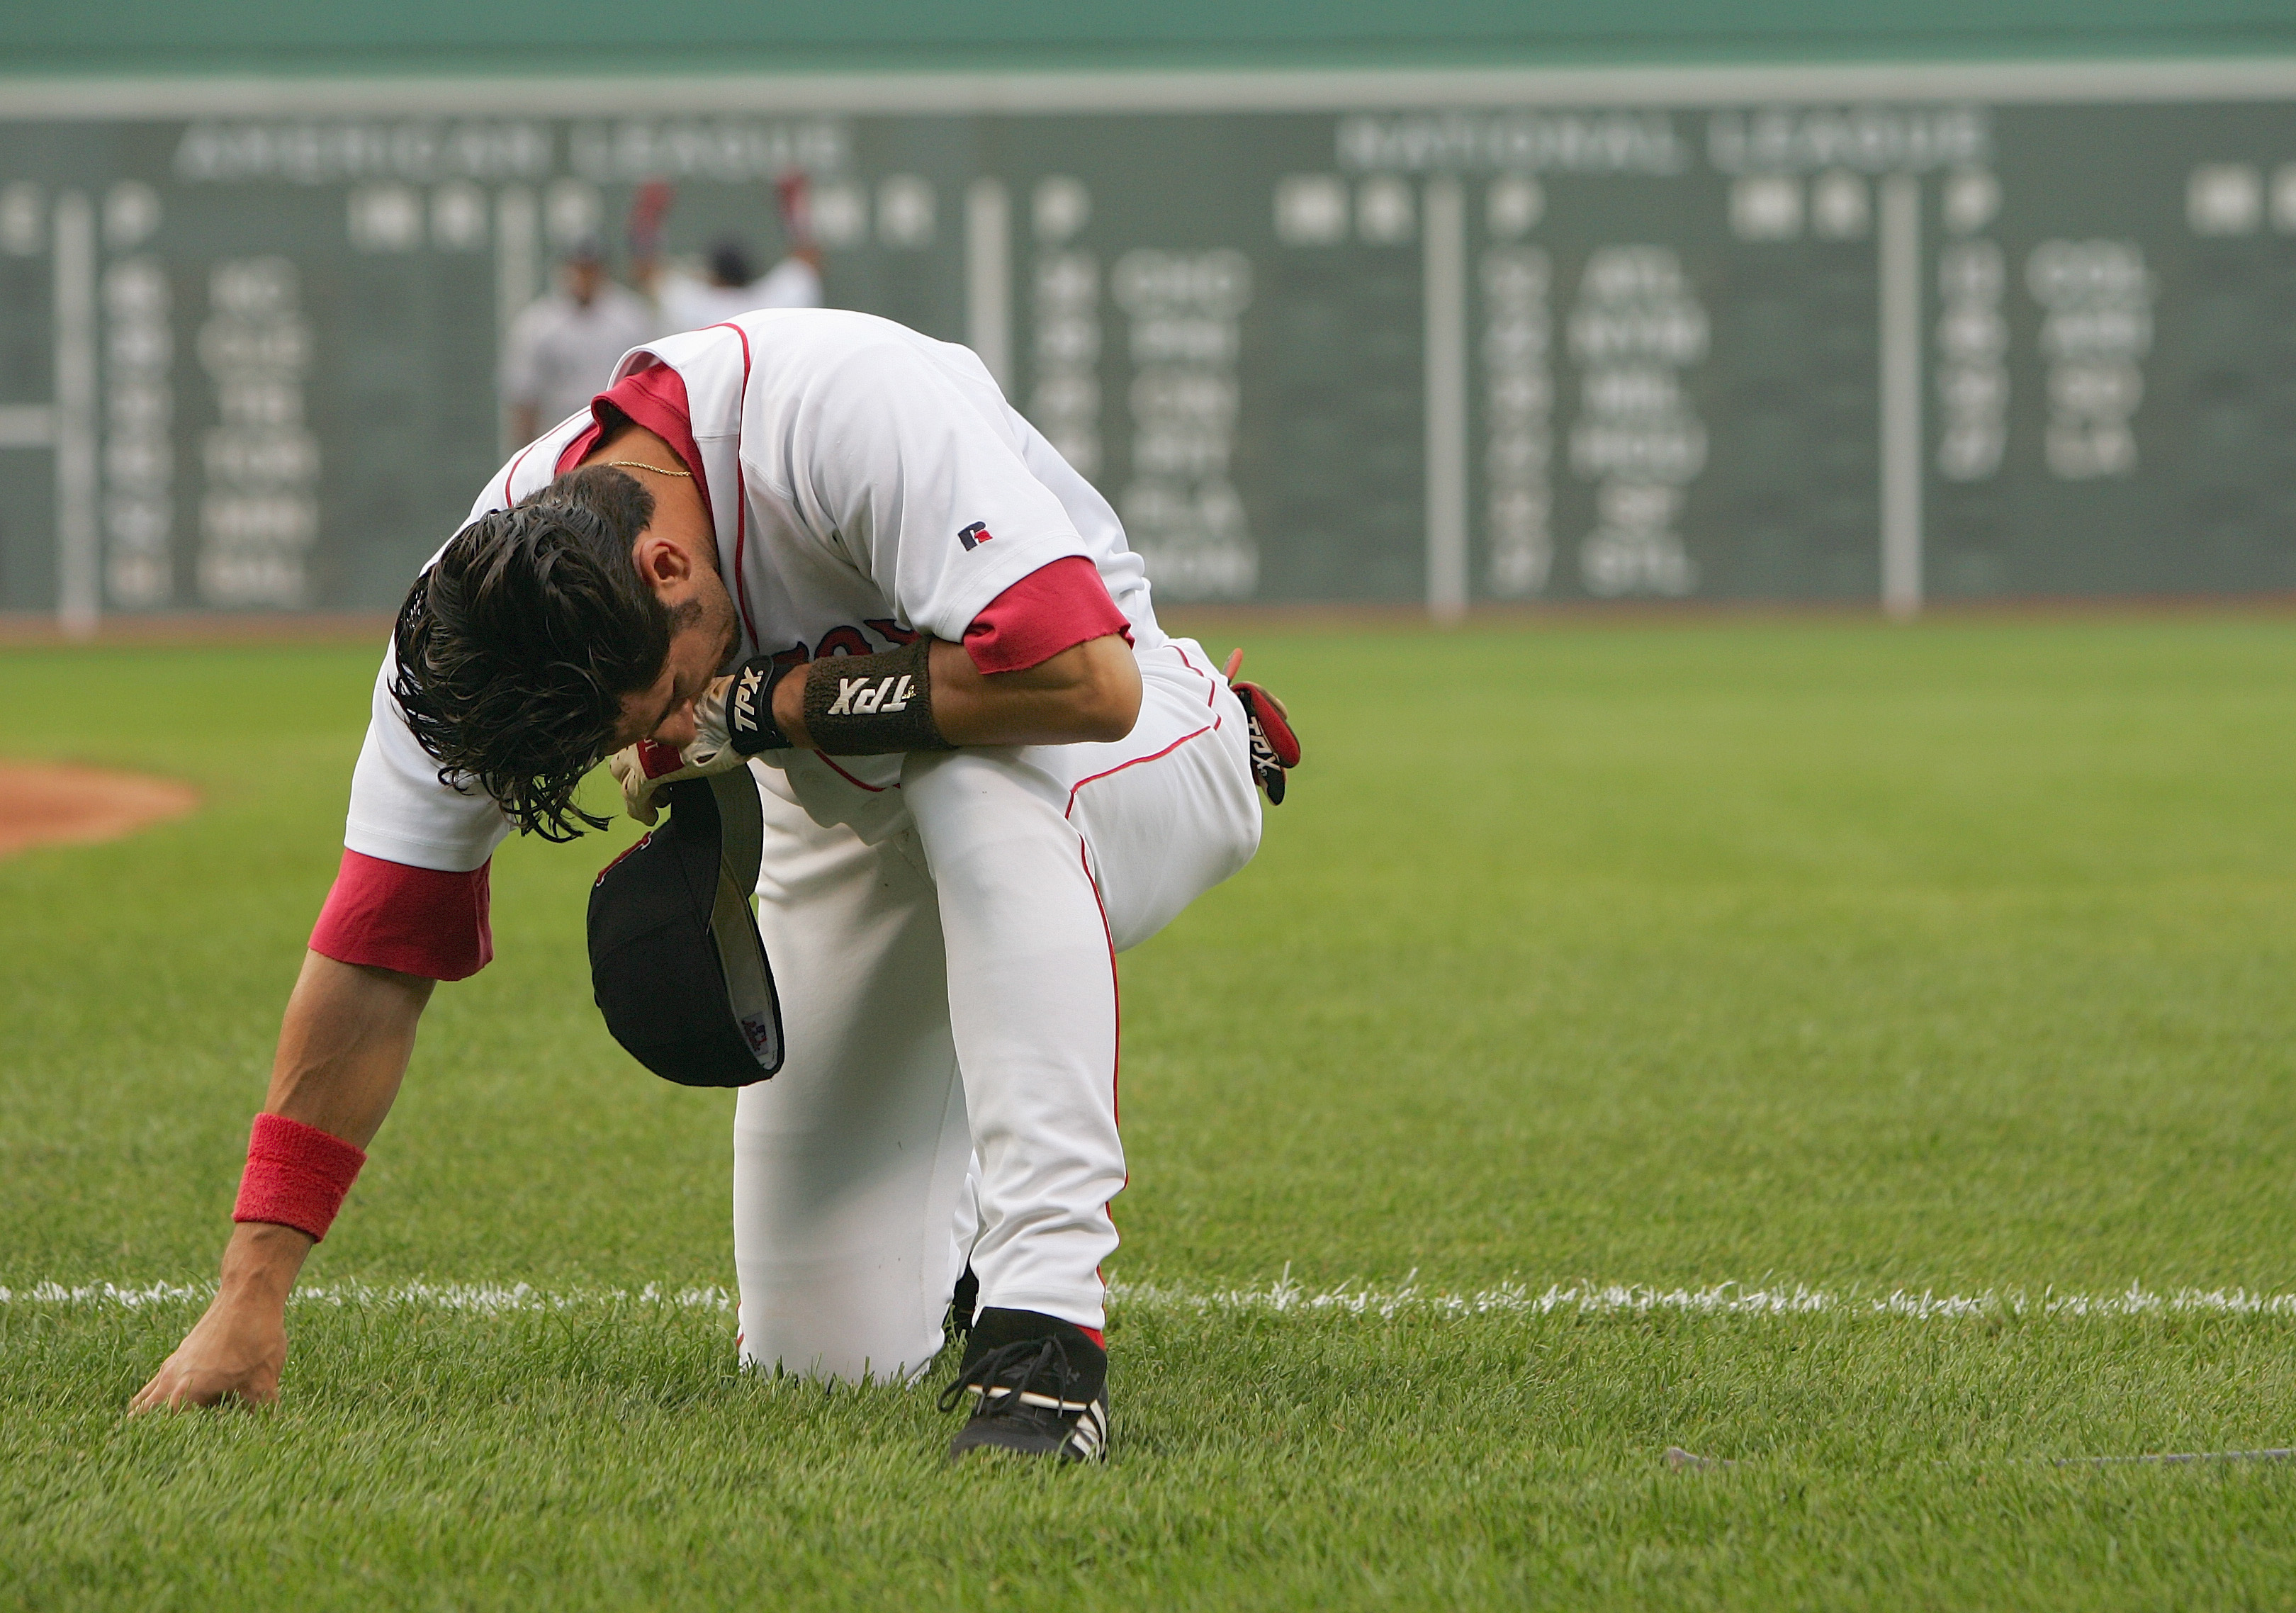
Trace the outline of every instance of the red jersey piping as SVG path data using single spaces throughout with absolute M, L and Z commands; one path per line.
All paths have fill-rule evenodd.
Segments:
M 734 591 L 745 633 L 752 645 L 759 645 L 746 588 L 744 560 L 746 539 L 746 488 L 740 452 L 740 422 L 746 413 L 746 393 L 751 373 L 751 351 L 746 332 L 737 323 L 725 322 L 722 325 L 709 328 L 732 328 L 741 340 L 743 355 L 743 376 L 738 406 L 735 438 L 736 501 L 737 531 L 734 561 Z

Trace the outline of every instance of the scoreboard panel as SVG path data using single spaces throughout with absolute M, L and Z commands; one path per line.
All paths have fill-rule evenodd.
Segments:
M 997 111 L 825 105 L 561 117 L 390 111 L 387 86 L 346 88 L 344 108 L 278 115 L 23 116 L 0 122 L 0 610 L 94 615 L 158 610 L 390 609 L 504 452 L 495 382 L 500 335 L 577 239 L 620 246 L 621 219 L 646 180 L 677 185 L 666 248 L 691 257 L 731 233 L 767 259 L 781 249 L 772 185 L 791 169 L 809 176 L 830 300 L 978 348 L 1015 402 L 1112 499 L 1165 600 L 1425 602 L 1440 615 L 1489 600 L 1931 600 L 2265 592 L 2296 587 L 2296 92 L 2150 96 L 1826 97 L 1813 69 L 1785 95 L 1626 95 L 1397 104 L 1140 106 Z

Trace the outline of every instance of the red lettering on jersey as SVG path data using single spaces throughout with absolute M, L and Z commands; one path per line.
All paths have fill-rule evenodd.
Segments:
M 900 647 L 913 643 L 922 635 L 916 631 L 900 626 L 896 620 L 886 618 L 865 618 L 865 626 L 896 646 Z
M 869 655 L 877 652 L 858 628 L 849 626 L 840 626 L 824 635 L 816 647 L 816 655 L 823 659 L 838 654 L 855 656 Z

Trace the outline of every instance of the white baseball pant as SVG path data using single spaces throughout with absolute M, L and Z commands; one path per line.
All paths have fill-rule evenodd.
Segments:
M 1133 733 L 1116 743 L 978 749 L 908 756 L 898 790 L 869 802 L 808 752 L 783 770 L 758 766 L 767 828 L 758 917 L 782 996 L 789 1060 L 775 1078 L 741 1091 L 734 1122 L 734 1215 L 742 1359 L 843 1380 L 898 1380 L 921 1372 L 941 1345 L 940 1322 L 954 1284 L 970 1259 L 984 1306 L 1040 1311 L 1089 1328 L 1104 1322 L 1101 1264 L 1119 1242 L 1108 1203 L 1127 1180 L 1117 1123 L 1119 1013 L 1114 953 L 1151 937 L 1192 900 L 1250 861 L 1261 830 L 1244 713 L 1199 645 L 1181 639 L 1140 651 L 1144 704 Z M 840 804 L 824 790 L 851 791 L 857 809 L 837 823 Z

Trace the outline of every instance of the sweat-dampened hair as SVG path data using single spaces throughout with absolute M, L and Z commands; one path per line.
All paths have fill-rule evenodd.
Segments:
M 507 511 L 489 512 L 462 529 L 412 588 L 397 618 L 393 694 L 414 738 L 439 766 L 439 779 L 455 789 L 482 789 L 521 831 L 562 842 L 608 822 L 574 805 L 573 790 L 611 746 L 623 696 L 650 688 L 660 677 L 677 622 L 639 574 L 632 548 L 653 516 L 654 500 L 634 477 L 607 467 L 569 471 Z

